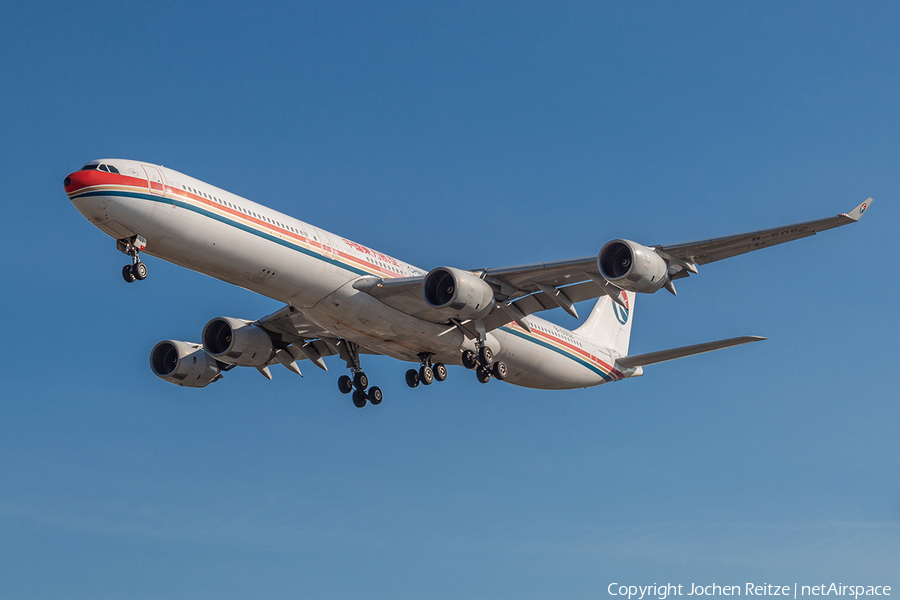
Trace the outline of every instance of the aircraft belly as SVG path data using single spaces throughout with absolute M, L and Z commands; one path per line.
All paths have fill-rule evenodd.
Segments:
M 507 382 L 525 387 L 540 389 L 574 389 L 595 386 L 606 382 L 605 379 L 573 357 L 530 340 L 501 330 L 494 331 L 503 349 L 496 359 L 505 361 L 509 371 Z
M 443 362 L 447 364 L 460 364 L 460 349 L 465 341 L 463 334 L 456 328 L 433 323 L 416 318 L 388 306 L 366 293 L 358 291 L 350 285 L 345 285 L 321 301 L 312 312 L 316 320 L 324 327 L 339 336 L 384 355 L 406 361 L 417 361 L 420 353 L 430 353 L 434 355 L 434 362 Z

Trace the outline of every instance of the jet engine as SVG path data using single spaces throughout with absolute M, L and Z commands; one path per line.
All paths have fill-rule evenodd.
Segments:
M 423 283 L 423 294 L 427 303 L 432 307 L 460 319 L 477 319 L 485 317 L 492 309 L 494 305 L 494 292 L 489 284 L 471 272 L 449 267 L 440 267 L 432 270 L 425 276 Z
M 165 340 L 155 345 L 150 354 L 151 371 L 162 379 L 180 386 L 198 388 L 205 387 L 211 383 L 216 381 L 222 377 L 217 361 L 205 351 L 201 345 L 183 341 Z
M 598 256 L 598 265 L 601 275 L 618 288 L 638 293 L 654 293 L 667 284 L 669 277 L 666 262 L 652 249 L 628 240 L 618 239 L 606 243 L 602 248 Z
M 214 358 L 223 362 L 239 366 L 256 367 L 264 366 L 273 357 L 275 350 L 271 339 L 265 331 L 249 321 L 225 317 L 218 317 L 208 322 L 204 328 L 202 334 L 203 345 L 207 352 Z

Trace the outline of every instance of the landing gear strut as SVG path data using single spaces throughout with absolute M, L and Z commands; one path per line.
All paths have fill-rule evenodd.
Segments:
M 367 376 L 361 369 L 358 345 L 347 340 L 340 340 L 338 348 L 340 356 L 345 360 L 353 376 L 343 375 L 339 378 L 338 383 L 339 390 L 344 394 L 352 393 L 352 400 L 355 407 L 360 408 L 365 407 L 367 402 L 373 405 L 380 405 L 383 399 L 383 392 L 376 386 L 369 388 L 369 381 Z
M 117 240 L 117 248 L 122 252 L 130 256 L 132 260 L 132 264 L 123 266 L 122 273 L 123 278 L 126 282 L 131 283 L 137 280 L 142 280 L 146 279 L 148 272 L 146 265 L 140 259 L 140 251 L 146 248 L 146 239 L 139 235 L 133 237 Z
M 448 373 L 446 367 L 443 363 L 432 363 L 433 354 L 429 353 L 422 353 L 418 356 L 421 362 L 421 366 L 419 370 L 411 369 L 406 372 L 406 383 L 411 388 L 416 388 L 420 383 L 424 385 L 430 385 L 435 381 L 442 381 L 446 380 Z

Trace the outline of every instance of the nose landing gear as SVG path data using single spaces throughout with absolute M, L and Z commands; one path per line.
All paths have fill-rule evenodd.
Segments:
M 145 280 L 148 274 L 148 270 L 145 264 L 140 261 L 140 251 L 146 249 L 146 239 L 139 235 L 133 237 L 117 240 L 117 249 L 128 255 L 132 258 L 132 264 L 123 266 L 122 273 L 123 278 L 126 282 L 131 283 L 137 280 Z

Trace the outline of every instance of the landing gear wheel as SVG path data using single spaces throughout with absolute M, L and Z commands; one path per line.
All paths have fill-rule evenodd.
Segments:
M 338 380 L 338 386 L 341 393 L 346 394 L 350 393 L 353 389 L 353 383 L 350 377 L 346 375 L 342 375 Z
M 355 390 L 352 395 L 353 403 L 357 408 L 364 408 L 367 402 L 366 392 L 359 390 Z
M 439 381 L 443 381 L 447 379 L 448 374 L 446 366 L 442 363 L 437 363 L 433 365 L 432 370 L 433 371 L 435 380 Z
M 147 278 L 148 272 L 146 265 L 142 262 L 138 261 L 132 265 L 132 270 L 134 277 L 138 280 L 143 280 Z
M 432 369 L 426 365 L 423 365 L 420 369 L 418 374 L 422 384 L 427 385 L 431 385 L 434 381 L 434 373 Z
M 492 376 L 490 370 L 483 367 L 479 367 L 476 372 L 478 381 L 483 384 L 485 384 L 489 382 Z
M 420 382 L 419 373 L 415 369 L 411 369 L 406 372 L 406 381 L 407 385 L 411 388 L 417 388 Z
M 380 405 L 383 399 L 383 394 L 379 387 L 374 386 L 368 390 L 367 397 L 368 401 L 373 405 Z
M 132 265 L 125 265 L 122 270 L 122 275 L 124 280 L 129 283 L 135 282 L 137 278 L 133 270 Z
M 368 386 L 368 378 L 364 372 L 359 371 L 355 373 L 353 383 L 355 388 L 360 391 L 364 391 Z
M 494 377 L 499 381 L 503 381 L 507 378 L 508 372 L 507 367 L 503 361 L 499 361 L 494 363 L 491 370 Z
M 493 354 L 491 349 L 486 345 L 479 350 L 479 358 L 483 366 L 487 367 L 491 365 L 493 358 Z
M 468 369 L 475 369 L 478 365 L 475 353 L 470 350 L 467 350 L 462 353 L 461 360 L 464 367 Z

